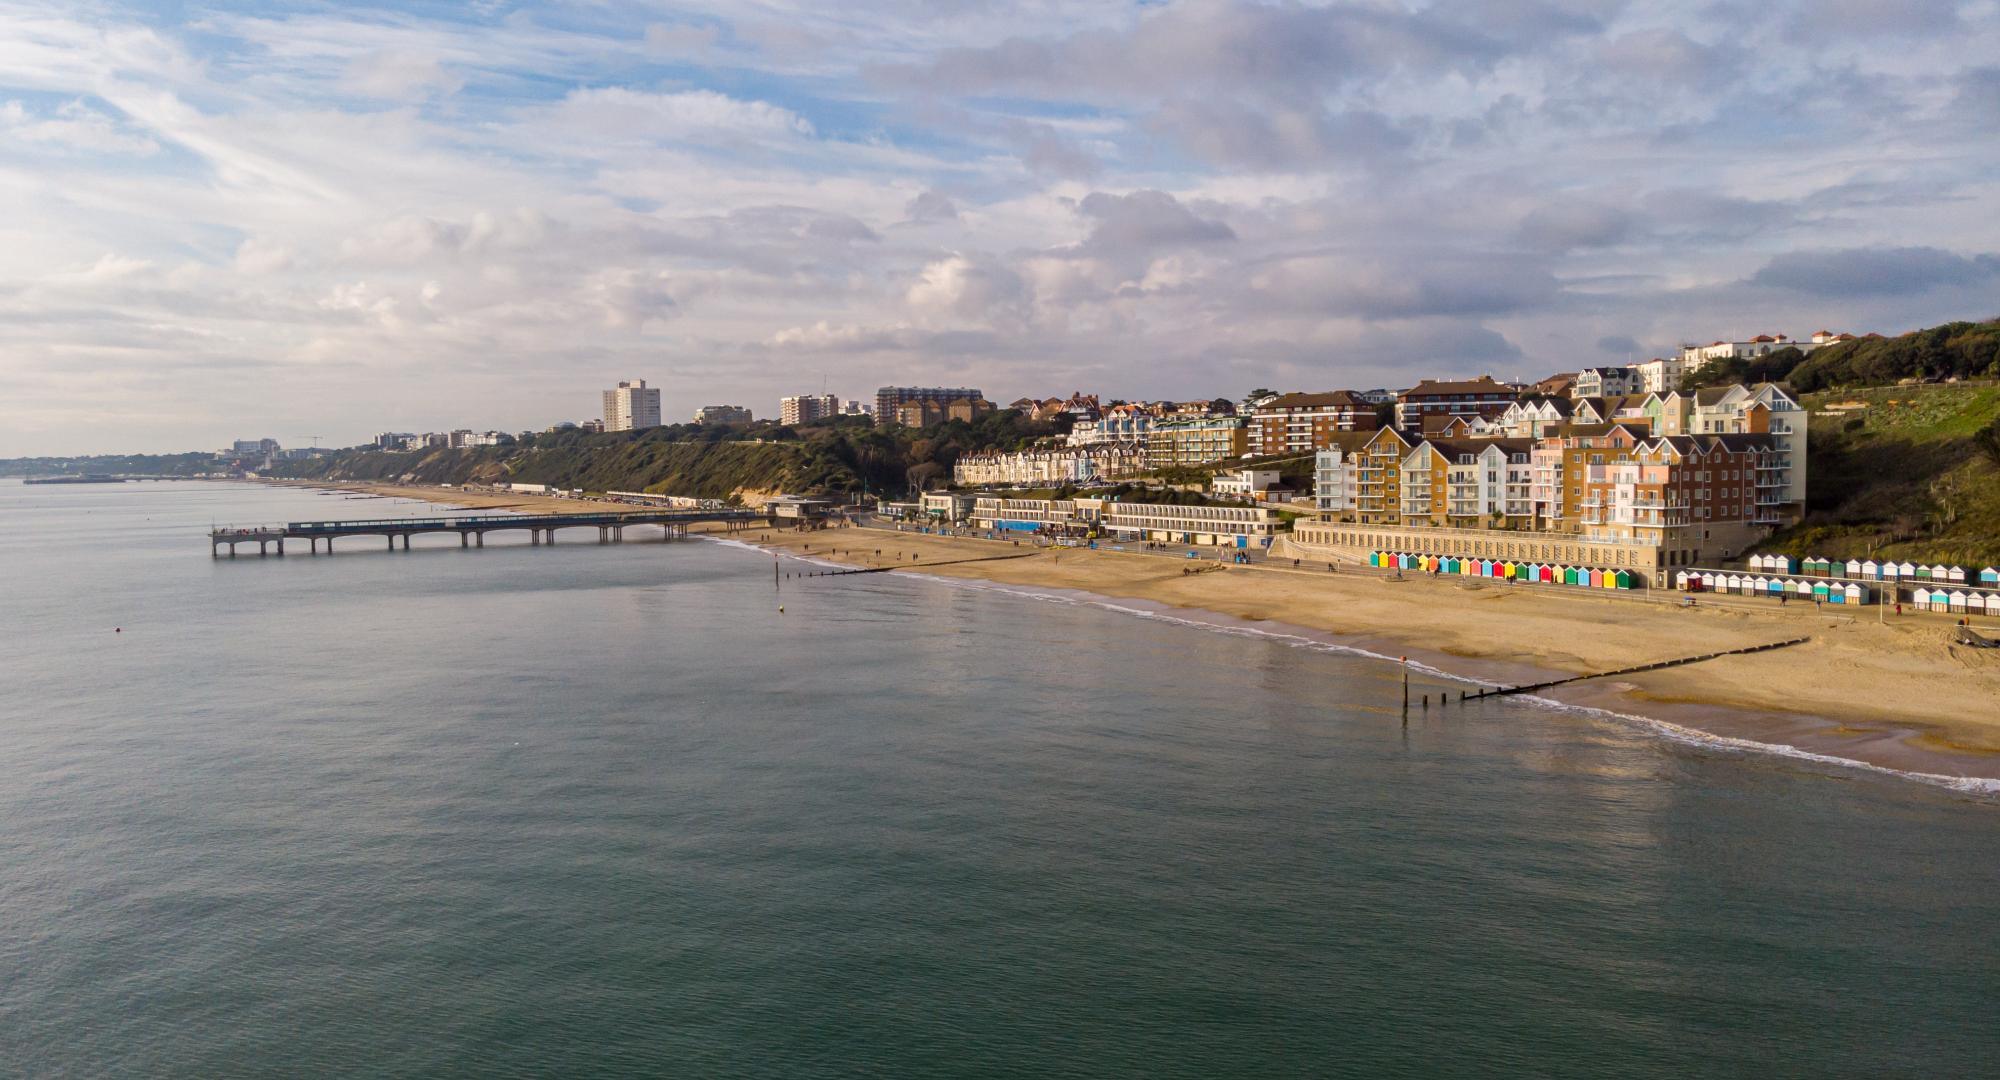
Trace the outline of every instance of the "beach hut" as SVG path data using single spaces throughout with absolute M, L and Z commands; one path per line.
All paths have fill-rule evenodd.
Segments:
M 1813 582 L 1811 589 L 1811 595 L 1815 600 L 1824 601 L 1828 596 L 1830 589 L 1829 584 L 1823 581 Z
M 1910 580 L 1917 577 L 1917 567 L 1912 563 L 1906 561 L 1901 563 L 1897 564 L 1897 575 L 1900 580 Z
M 1781 573 L 1793 573 L 1797 565 L 1792 557 L 1785 555 L 1771 555 L 1766 569 Z
M 1860 560 L 1848 560 L 1844 566 L 1844 576 L 1851 578 L 1857 578 L 1862 576 L 1863 564 Z
M 1753 570 L 1761 570 L 1768 569 L 1771 557 L 1760 554 L 1753 554 L 1748 561 L 1749 568 Z
M 1980 571 L 1978 577 L 1979 584 L 1983 586 L 2000 586 L 2000 568 L 1988 567 Z
M 1480 567 L 1480 576 L 1488 578 L 1496 577 L 1498 564 L 1492 560 L 1481 560 Z
M 1746 595 L 1764 595 L 1768 590 L 1768 579 L 1760 576 L 1749 579 L 1745 590 Z
M 1948 595 L 1947 603 L 1949 611 L 1953 613 L 1966 613 L 1968 605 L 1968 597 L 1966 593 L 1960 590 L 1953 590 Z
M 1766 580 L 1762 592 L 1768 596 L 1781 596 L 1785 590 L 1784 582 L 1782 578 L 1773 577 Z
M 1689 587 L 1689 583 L 1691 576 L 1687 570 L 1681 570 L 1676 572 L 1674 579 L 1674 586 L 1676 590 L 1685 591 L 1691 591 Z M 1698 578 L 1694 579 L 1698 582 Z
M 1826 598 L 1827 602 L 1834 604 L 1846 604 L 1846 598 L 1845 587 L 1836 583 L 1829 587 Z
M 1861 577 L 1867 580 L 1881 580 L 1881 566 L 1873 560 L 1864 560 L 1861 564 Z
M 1928 610 L 1931 602 L 1931 589 L 1920 587 L 1913 591 L 1911 602 L 1913 608 L 1917 610 Z
M 1538 580 L 1543 583 L 1552 583 L 1555 568 L 1549 565 L 1545 564 L 1538 567 Z
M 1967 583 L 1967 574 L 1964 568 L 1955 566 L 1948 568 L 1946 577 L 1952 584 L 1963 584 Z
M 1930 581 L 1933 576 L 1931 567 L 1923 565 L 1918 565 L 1914 567 L 1914 576 L 1919 580 Z
M 1611 576 L 1612 580 L 1612 587 L 1619 589 L 1629 589 L 1633 587 L 1633 581 L 1631 573 L 1623 569 L 1615 571 Z
M 1846 604 L 1857 605 L 1870 603 L 1870 594 L 1864 586 L 1856 583 L 1850 583 L 1844 587 L 1844 600 Z

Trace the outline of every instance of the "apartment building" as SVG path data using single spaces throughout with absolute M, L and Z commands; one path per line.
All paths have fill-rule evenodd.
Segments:
M 1019 452 L 986 452 L 964 455 L 954 463 L 953 482 L 966 486 L 1055 486 L 1119 480 L 1145 472 L 1146 458 L 1144 446 L 1135 442 L 1125 442 L 1027 449 Z
M 1643 379 L 1636 367 L 1586 367 L 1579 371 L 1570 391 L 1572 397 L 1602 397 L 1621 396 L 1637 392 L 1643 384 Z
M 1362 400 L 1352 392 L 1343 390 L 1326 393 L 1293 393 L 1278 396 L 1256 406 L 1250 416 L 1248 436 L 1249 452 L 1262 455 L 1313 452 L 1328 444 L 1328 437 L 1337 432 L 1370 431 L 1379 426 L 1376 406 Z
M 1243 548 L 1268 546 L 1280 523 L 1275 513 L 1262 507 L 1169 505 L 1086 498 L 1067 500 L 1012 499 L 996 496 L 976 497 L 971 520 L 974 527 L 996 531 L 1035 532 L 1074 536 L 1102 536 L 1122 540 Z
M 610 431 L 636 430 L 661 426 L 661 401 L 659 388 L 648 388 L 646 381 L 642 379 L 633 381 L 620 381 L 615 389 L 602 391 L 603 412 L 602 421 L 603 430 Z
M 1680 389 L 1686 363 L 1679 357 L 1653 358 L 1636 366 L 1642 391 L 1662 394 Z
M 1354 520 L 1357 508 L 1359 469 L 1362 452 L 1377 435 L 1373 432 L 1335 433 L 1328 445 L 1315 452 L 1313 505 L 1319 516 L 1327 520 Z
M 1457 381 L 1437 381 L 1426 379 L 1399 395 L 1395 408 L 1395 426 L 1417 431 L 1440 428 L 1445 420 L 1453 416 L 1480 416 L 1492 420 L 1504 413 L 1508 405 L 1520 396 L 1517 387 L 1496 381 L 1490 376 L 1482 376 L 1477 379 Z
M 876 392 L 875 415 L 879 423 L 900 423 L 900 408 L 906 404 L 927 402 L 939 408 L 939 415 L 943 415 L 944 408 L 959 400 L 982 401 L 986 396 L 977 388 L 915 387 L 880 387 Z
M 782 425 L 792 426 L 809 423 L 842 415 L 842 403 L 837 395 L 830 394 L 783 396 L 780 403 L 780 421 Z
M 1686 566 L 1717 557 L 1732 557 L 1783 521 L 1781 495 L 1768 483 L 1777 451 L 1770 436 L 1761 434 L 1659 436 L 1639 441 L 1621 462 L 1588 466 L 1580 480 L 1584 495 L 1579 507 L 1578 527 L 1586 540 L 1614 543 L 1638 543 L 1659 549 L 1661 566 Z
M 1197 466 L 1240 457 L 1248 452 L 1248 433 L 1244 418 L 1233 416 L 1192 416 L 1183 418 L 1157 420 L 1148 428 L 1145 445 L 1147 469 Z
M 697 410 L 692 418 L 692 422 L 698 425 L 721 424 L 745 424 L 753 422 L 752 410 L 741 406 L 728 405 L 707 405 Z

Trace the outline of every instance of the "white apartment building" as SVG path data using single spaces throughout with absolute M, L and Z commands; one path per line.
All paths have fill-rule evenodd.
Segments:
M 797 425 L 841 415 L 842 403 L 836 394 L 788 396 L 781 399 L 780 422 L 785 425 Z
M 1279 521 L 1274 512 L 1261 507 L 1226 507 L 1131 503 L 1103 499 L 1043 500 L 980 496 L 975 502 L 971 520 L 975 527 L 1002 532 L 1049 532 L 1065 535 L 1102 535 L 1122 540 L 1243 548 L 1266 547 L 1275 535 Z
M 646 381 L 642 379 L 634 381 L 621 381 L 615 389 L 603 391 L 603 424 L 606 431 L 636 430 L 661 426 L 661 402 L 659 389 L 648 387 Z
M 1243 497 L 1252 497 L 1279 485 L 1281 480 L 1280 470 L 1275 469 L 1244 468 L 1215 475 L 1211 482 L 1211 490 L 1213 494 Z
M 1636 367 L 1585 367 L 1578 372 L 1571 390 L 1571 397 L 1598 397 L 1619 396 L 1639 392 L 1643 380 Z
M 1655 358 L 1636 366 L 1641 385 L 1638 391 L 1663 394 L 1679 389 L 1684 375 L 1685 363 L 1680 357 Z
M 1052 486 L 1124 479 L 1145 471 L 1146 449 L 1135 441 L 1033 449 L 1009 453 L 988 452 L 965 455 L 954 464 L 953 481 L 964 486 Z
M 1356 507 L 1355 501 L 1358 461 L 1358 455 L 1337 446 L 1323 449 L 1315 453 L 1314 490 L 1314 505 L 1317 512 L 1324 518 L 1351 517 Z
M 1808 354 L 1820 347 L 1854 339 L 1855 335 L 1821 329 L 1805 340 L 1794 340 L 1783 334 L 1759 334 L 1746 341 L 1716 341 L 1706 345 L 1683 344 L 1680 354 L 1684 375 L 1692 375 L 1713 362 L 1732 359 L 1752 359 L 1789 347 Z

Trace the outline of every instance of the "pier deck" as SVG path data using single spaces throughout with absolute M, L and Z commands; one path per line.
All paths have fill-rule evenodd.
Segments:
M 483 547 L 486 533 L 511 530 L 527 530 L 534 545 L 554 544 L 558 529 L 597 528 L 599 543 L 622 542 L 626 527 L 660 526 L 664 540 L 684 536 L 689 525 L 701 523 L 760 524 L 770 520 L 764 512 L 746 509 L 670 510 L 603 513 L 522 514 L 295 522 L 282 525 L 214 528 L 210 533 L 212 557 L 221 557 L 224 546 L 233 557 L 238 544 L 257 543 L 261 554 L 285 555 L 285 541 L 306 539 L 316 554 L 323 540 L 330 555 L 335 539 L 362 536 L 382 536 L 392 551 L 400 538 L 406 551 L 413 535 L 436 533 L 458 533 L 462 547 Z

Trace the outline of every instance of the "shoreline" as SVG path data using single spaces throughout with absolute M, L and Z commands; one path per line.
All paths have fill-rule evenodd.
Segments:
M 1073 548 L 1043 549 L 1044 557 L 942 566 L 922 564 L 992 555 L 1010 542 L 857 528 L 801 533 L 766 528 L 730 534 L 731 541 L 856 568 L 891 565 L 934 577 L 985 581 L 1012 591 L 1038 590 L 1225 630 L 1292 638 L 1393 660 L 1402 655 L 1460 684 L 1513 685 L 1808 634 L 1806 645 L 1597 682 L 1586 681 L 1533 694 L 1546 706 L 1587 709 L 1650 725 L 1687 740 L 1846 762 L 1935 781 L 1985 781 L 1981 789 L 2000 792 L 2000 657 L 1950 646 L 1950 622 L 1919 617 L 1888 623 L 1802 608 L 1763 610 L 1751 604 L 1708 604 L 1689 610 L 1666 604 L 1447 579 L 1389 580 L 1362 572 L 1327 574 L 1281 566 L 1237 567 L 1184 576 L 1184 561 L 1158 555 Z M 497 509 L 576 511 L 576 500 L 378 484 L 289 484 Z
M 1525 696 L 1544 707 L 1584 709 L 1644 724 L 1680 740 L 1864 767 L 1967 790 L 2000 792 L 2000 723 L 1984 719 L 1977 702 L 2000 681 L 2000 663 L 1988 664 L 1953 699 L 1966 709 L 1955 714 L 1900 696 L 1898 686 L 1877 687 L 1869 696 L 1855 696 L 1851 688 L 1882 673 L 1851 661 L 1881 633 L 1905 632 L 1945 639 L 1950 625 L 1876 628 L 1874 624 L 1821 615 L 1762 615 L 1754 611 L 1689 611 L 1616 599 L 1580 601 L 1574 612 L 1509 612 L 1500 619 L 1537 626 L 1560 619 L 1572 634 L 1609 631 L 1609 640 L 1583 641 L 1516 632 L 1478 642 L 1413 643 L 1408 610 L 1399 624 L 1312 617 L 1313 596 L 1244 597 L 1244 591 L 1273 592 L 1269 578 L 1302 576 L 1288 593 L 1403 589 L 1410 585 L 1474 594 L 1471 603 L 1499 603 L 1545 609 L 1560 605 L 1558 598 L 1491 587 L 1464 589 L 1455 582 L 1392 582 L 1359 574 L 1311 577 L 1292 570 L 1226 570 L 1182 578 L 1174 559 L 1078 549 L 1047 550 L 1049 558 L 933 566 L 910 563 L 909 553 L 962 558 L 992 553 L 993 541 L 856 530 L 798 534 L 760 530 L 731 537 L 736 542 L 844 566 L 896 565 L 898 555 L 909 573 L 987 582 L 1027 596 L 1038 591 L 1171 618 L 1207 628 L 1297 639 L 1393 661 L 1402 656 L 1460 685 L 1513 685 L 1810 632 L 1815 640 L 1791 649 L 1712 660 L 1640 676 L 1582 682 Z M 1808 681 L 1790 694 L 1806 707 L 1783 707 L 1733 690 L 1742 683 L 1781 682 L 1791 674 Z M 885 558 L 852 555 L 849 542 L 879 539 Z M 1669 647 L 1668 641 L 1723 636 L 1726 640 Z M 1906 666 L 1913 658 L 1906 650 L 1887 659 Z M 1388 601 L 1407 608 L 1428 595 Z M 1528 641 L 1563 641 L 1563 647 L 1528 645 Z M 1921 677 L 1945 674 L 1935 661 Z M 1633 653 L 1634 643 L 1653 645 L 1653 652 Z

